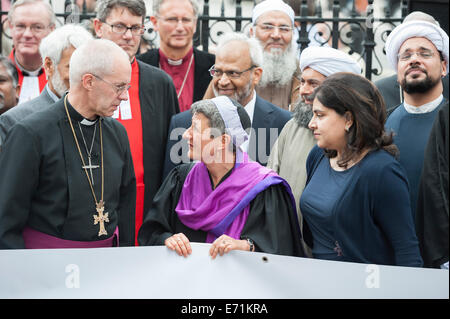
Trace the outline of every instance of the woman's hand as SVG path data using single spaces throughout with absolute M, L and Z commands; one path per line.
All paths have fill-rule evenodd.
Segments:
M 232 250 L 240 250 L 249 251 L 250 247 L 250 246 L 246 240 L 237 240 L 226 235 L 222 235 L 216 239 L 212 244 L 211 248 L 210 249 L 210 254 L 213 260 L 214 260 L 218 253 L 221 257 L 222 256 Z
M 192 249 L 188 238 L 182 233 L 178 233 L 170 237 L 165 240 L 165 246 L 172 250 L 175 250 L 178 255 L 186 257 L 192 253 Z

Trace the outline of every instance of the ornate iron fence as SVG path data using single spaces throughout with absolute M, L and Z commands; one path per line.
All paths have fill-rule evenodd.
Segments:
M 311 40 L 311 32 L 316 32 L 313 38 L 318 45 L 326 45 L 345 50 L 350 54 L 355 54 L 364 66 L 366 78 L 371 79 L 373 75 L 380 76 L 384 71 L 383 55 L 385 55 L 384 44 L 389 33 L 409 12 L 409 0 L 402 0 L 400 3 L 401 17 L 392 17 L 391 1 L 387 1 L 383 17 L 374 17 L 374 0 L 369 0 L 366 12 L 363 16 L 357 12 L 354 0 L 346 17 L 342 16 L 342 8 L 339 0 L 334 0 L 331 9 L 332 17 L 323 17 L 323 11 L 318 0 L 314 16 L 308 15 L 308 0 L 301 0 L 298 8 L 293 8 L 301 14 L 295 17 L 298 47 L 300 51 L 307 47 Z M 196 34 L 194 36 L 194 45 L 208 51 L 212 45 L 216 44 L 221 35 L 225 32 L 230 31 L 246 32 L 251 24 L 251 17 L 242 16 L 242 0 L 235 0 L 235 15 L 226 17 L 224 0 L 220 0 L 220 15 L 216 16 L 210 16 L 211 2 L 219 0 L 204 0 L 202 14 L 198 17 Z M 86 4 L 84 0 L 81 10 L 74 4 L 74 0 L 65 0 L 64 13 L 56 13 L 60 24 L 69 23 L 76 23 L 83 20 L 93 18 L 95 14 L 86 12 Z M 155 47 L 157 38 L 147 16 L 146 23 L 148 27 L 146 37 L 151 47 Z M 2 17 L 8 13 L 2 10 L 0 1 L 0 13 L 3 21 L 0 27 L 1 34 L 10 37 L 5 31 L 6 19 Z M 0 50 L 2 47 L 1 36 L 0 38 Z M 257 4 L 254 0 L 253 5 Z M 48 1 L 52 4 L 52 0 Z

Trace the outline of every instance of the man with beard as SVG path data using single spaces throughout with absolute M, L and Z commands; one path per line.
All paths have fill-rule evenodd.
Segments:
M 20 86 L 18 83 L 18 74 L 16 68 L 8 58 L 0 54 L 0 115 L 4 113 L 17 105 L 20 91 Z M 1 138 L 0 141 L 1 144 Z
M 72 54 L 76 48 L 92 38 L 89 32 L 80 26 L 69 24 L 55 30 L 42 40 L 40 46 L 40 54 L 44 61 L 43 65 L 48 82 L 39 96 L 27 102 L 21 104 L 5 113 L 0 116 L 0 147 L 5 139 L 7 134 L 11 127 L 28 116 L 33 113 L 47 108 L 60 99 L 69 88 L 69 64 Z
M 299 200 L 305 186 L 307 176 L 306 171 L 306 161 L 309 153 L 316 143 L 312 131 L 307 127 L 312 117 L 312 105 L 313 101 L 311 97 L 314 91 L 323 81 L 327 77 L 338 72 L 349 72 L 360 74 L 361 70 L 360 65 L 347 54 L 341 51 L 327 47 L 309 47 L 302 51 L 300 59 L 301 78 L 300 85 L 300 94 L 301 98 L 296 104 L 293 113 L 293 118 L 287 122 L 280 135 L 274 145 L 268 161 L 267 166 L 272 169 L 287 181 L 291 187 L 296 203 L 298 216 L 301 227 L 302 225 L 302 218 L 299 206 Z M 308 252 L 309 248 L 304 250 Z
M 276 106 L 258 96 L 255 89 L 260 80 L 262 72 L 262 49 L 259 41 L 240 33 L 228 33 L 222 37 L 217 47 L 215 65 L 209 70 L 213 79 L 211 83 L 215 97 L 223 95 L 230 97 L 243 105 L 250 118 L 252 131 L 250 135 L 249 143 L 242 145 L 248 153 L 251 159 L 265 166 L 273 145 L 284 126 L 291 117 L 291 113 Z M 179 141 L 180 136 L 191 124 L 192 115 L 188 110 L 173 117 L 169 129 L 170 135 L 166 150 L 166 160 L 164 173 L 166 176 L 175 165 L 190 160 L 186 158 L 187 141 Z M 180 150 L 184 150 L 180 155 Z
M 427 21 L 414 20 L 403 23 L 395 28 L 388 37 L 386 43 L 386 52 L 390 63 L 397 72 L 397 79 L 403 91 L 404 102 L 391 113 L 386 122 L 386 129 L 393 131 L 395 135 L 394 140 L 400 151 L 399 160 L 406 172 L 409 181 L 411 205 L 414 219 L 416 210 L 419 185 L 423 164 L 425 149 L 434 120 L 441 107 L 446 101 L 443 96 L 442 77 L 446 76 L 449 57 L 449 38 L 445 31 L 435 24 Z
M 292 8 L 281 0 L 266 0 L 255 6 L 253 10 L 252 21 L 252 26 L 250 29 L 250 35 L 258 39 L 263 47 L 263 73 L 260 81 L 256 89 L 257 94 L 262 98 L 282 108 L 290 110 L 299 98 L 300 76 L 299 62 L 297 58 L 296 45 L 293 35 L 294 26 L 294 12 Z
M 250 29 L 250 36 L 256 38 L 260 43 L 263 48 L 263 62 L 262 66 L 263 72 L 260 80 L 255 89 L 257 94 L 263 99 L 275 105 L 287 110 L 292 110 L 292 107 L 299 98 L 300 76 L 299 62 L 297 58 L 296 45 L 293 35 L 294 25 L 294 12 L 292 8 L 281 0 L 267 0 L 260 3 L 254 7 L 252 17 L 252 25 Z M 212 82 L 203 98 L 213 98 Z
M 373 83 L 377 86 L 385 101 L 387 114 L 389 116 L 403 101 L 403 95 L 400 88 L 399 84 L 397 80 L 397 74 L 383 78 Z M 414 11 L 407 15 L 403 21 L 403 23 L 410 21 L 417 20 L 422 20 L 430 22 L 435 24 L 439 27 L 439 22 L 435 20 L 432 16 L 426 13 L 419 11 Z M 443 94 L 444 98 L 448 99 L 449 89 L 449 78 L 448 74 L 442 78 L 443 86 Z

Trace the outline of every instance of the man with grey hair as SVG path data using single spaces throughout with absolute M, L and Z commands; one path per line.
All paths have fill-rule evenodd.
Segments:
M 263 58 L 262 49 L 259 41 L 254 38 L 250 38 L 241 33 L 227 33 L 221 39 L 217 47 L 215 65 L 210 69 L 213 89 L 216 96 L 224 95 L 234 99 L 244 106 L 251 120 L 252 128 L 249 141 L 244 147 L 251 159 L 265 165 L 272 147 L 283 127 L 291 117 L 291 113 L 278 107 L 263 99 L 256 94 L 255 89 L 259 82 L 263 71 L 261 67 Z M 185 142 L 181 141 L 177 142 L 177 135 L 169 137 L 168 147 L 166 149 L 166 162 L 164 171 L 165 175 L 180 159 L 180 149 L 186 149 Z M 188 128 L 191 123 L 191 114 L 186 111 L 172 118 L 170 129 L 181 128 Z M 187 158 L 181 154 L 183 160 Z
M 202 99 L 210 81 L 208 70 L 214 63 L 214 55 L 193 48 L 193 37 L 196 30 L 199 7 L 197 0 L 153 0 L 153 13 L 151 20 L 155 31 L 158 32 L 160 39 L 160 48 L 150 50 L 138 57 L 141 61 L 160 68 L 170 75 L 174 83 L 177 93 L 181 113 L 182 112 L 189 109 L 192 103 Z
M 56 18 L 52 8 L 46 1 L 40 0 L 19 0 L 14 3 L 8 14 L 9 25 L 13 42 L 14 50 L 10 53 L 10 58 L 16 66 L 19 77 L 19 82 L 21 89 L 19 100 L 19 104 L 30 100 L 38 96 L 45 86 L 46 82 L 46 77 L 42 63 L 42 58 L 39 51 L 39 46 L 42 39 L 54 30 Z
M 258 39 L 263 47 L 264 51 L 263 64 L 263 73 L 260 82 L 256 88 L 256 92 L 264 99 L 282 108 L 291 110 L 291 108 L 299 98 L 300 76 L 299 62 L 297 56 L 296 44 L 293 36 L 294 24 L 294 12 L 292 8 L 281 0 L 267 0 L 258 4 L 253 10 L 252 23 L 250 30 L 250 35 Z
M 149 208 L 154 196 L 162 182 L 162 172 L 164 160 L 164 152 L 167 141 L 167 133 L 171 117 L 179 112 L 177 96 L 173 82 L 167 74 L 158 68 L 139 61 L 135 58 L 144 29 L 143 24 L 146 14 L 145 4 L 143 0 L 104 0 L 99 3 L 97 10 L 97 17 L 94 21 L 95 32 L 99 38 L 111 40 L 121 47 L 128 54 L 132 69 L 131 88 L 129 92 L 129 99 L 122 101 L 113 117 L 126 127 L 130 143 L 136 175 L 137 194 L 136 201 L 136 222 L 135 229 L 137 233 L 142 223 L 144 214 Z
M 20 90 L 20 86 L 18 83 L 18 76 L 16 68 L 8 58 L 0 54 L 0 115 L 4 113 L 17 105 Z M 1 137 L 0 142 L 1 144 Z
M 75 50 L 70 61 L 70 88 L 68 94 L 45 110 L 32 114 L 11 129 L 0 154 L 0 228 L 0 249 L 92 248 L 97 247 L 130 246 L 134 245 L 134 214 L 136 189 L 135 178 L 129 143 L 125 129 L 118 121 L 110 118 L 122 100 L 126 100 L 131 78 L 131 68 L 127 54 L 110 40 L 90 40 Z
M 21 104 L 0 116 L 0 146 L 1 146 L 8 132 L 13 125 L 22 120 L 34 112 L 46 109 L 59 100 L 69 88 L 69 64 L 72 54 L 76 48 L 92 38 L 89 32 L 82 27 L 70 24 L 68 24 L 55 30 L 42 40 L 40 46 L 40 53 L 45 63 L 43 63 L 48 82 L 41 94 L 37 97 L 27 102 Z

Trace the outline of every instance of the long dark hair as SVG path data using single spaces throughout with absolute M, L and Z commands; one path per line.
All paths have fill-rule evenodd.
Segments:
M 339 114 L 344 116 L 346 112 L 350 112 L 353 117 L 353 123 L 346 135 L 346 149 L 337 163 L 341 167 L 346 168 L 349 161 L 359 156 L 363 150 L 368 149 L 371 151 L 376 150 L 383 149 L 392 155 L 397 157 L 398 151 L 397 147 L 393 143 L 393 133 L 387 134 L 384 128 L 386 117 L 386 109 L 384 100 L 378 90 L 373 83 L 361 76 L 352 73 L 341 72 L 332 75 L 326 78 L 322 84 L 315 90 L 314 95 L 325 107 L 335 110 Z M 338 156 L 336 150 L 325 150 L 328 157 L 331 158 Z

